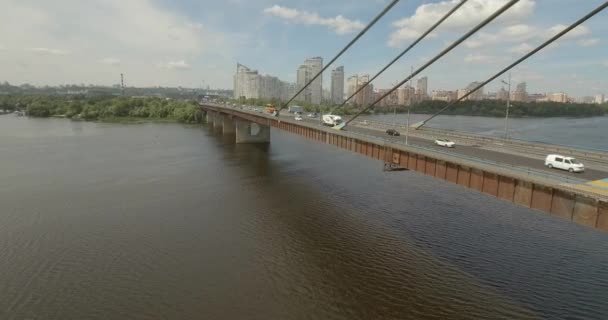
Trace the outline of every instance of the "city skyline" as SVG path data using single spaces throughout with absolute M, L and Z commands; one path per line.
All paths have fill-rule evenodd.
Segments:
M 288 100 L 316 74 L 321 70 L 323 61 L 322 57 L 305 58 L 303 63 L 298 68 L 298 78 L 296 83 L 287 82 L 270 75 L 260 75 L 257 70 L 252 70 L 241 64 L 237 63 L 237 71 L 234 76 L 234 97 L 271 99 L 275 98 L 284 101 Z M 322 95 L 313 101 L 311 93 L 315 83 L 306 88 L 294 101 L 305 102 L 316 104 L 339 104 L 345 99 L 359 91 L 348 103 L 359 105 L 368 104 L 388 92 L 390 88 L 375 87 L 373 83 L 366 85 L 370 78 L 369 74 L 358 74 L 350 75 L 345 83 L 344 65 L 331 70 L 330 89 L 316 88 Z M 602 92 L 592 96 L 573 96 L 564 91 L 538 92 L 527 92 L 528 82 L 512 82 L 513 87 L 510 92 L 504 88 L 509 84 L 501 81 L 500 88 L 495 91 L 489 90 L 484 86 L 469 95 L 465 100 L 506 100 L 510 99 L 514 102 L 547 101 L 560 102 L 593 103 L 602 103 L 606 102 L 605 96 Z M 413 102 L 427 100 L 453 101 L 462 97 L 482 83 L 474 81 L 461 88 L 439 88 L 429 91 L 429 77 L 422 75 L 413 79 L 416 83 L 415 87 L 411 87 L 407 84 L 403 85 L 379 102 L 379 106 L 396 105 L 407 105 Z M 320 86 L 321 81 L 317 79 L 315 85 Z
M 4 71 L 0 80 L 16 84 L 55 85 L 76 83 L 115 84 L 120 73 L 128 75 L 128 84 L 138 86 L 172 86 L 199 87 L 201 83 L 216 88 L 232 88 L 234 64 L 254 65 L 263 74 L 269 74 L 289 82 L 296 82 L 296 66 L 306 57 L 320 56 L 329 59 L 387 3 L 379 1 L 356 3 L 339 0 L 329 3 L 313 1 L 246 1 L 231 0 L 224 3 L 203 4 L 190 0 L 172 2 L 143 0 L 126 4 L 117 0 L 80 2 L 66 0 L 57 2 L 5 0 L 0 6 L 0 68 Z M 588 0 L 584 5 L 567 0 L 522 0 L 502 17 L 427 70 L 425 74 L 434 81 L 428 85 L 428 91 L 464 87 L 469 83 L 487 78 L 501 66 L 506 65 L 601 2 Z M 530 92 L 550 92 L 563 91 L 577 97 L 588 97 L 608 92 L 608 81 L 604 75 L 608 70 L 608 27 L 605 22 L 607 15 L 603 12 L 513 71 L 513 82 L 528 82 Z M 420 1 L 400 3 L 332 67 L 346 66 L 350 74 L 373 74 L 425 28 L 431 15 L 447 10 L 455 1 Z M 408 75 L 410 66 L 419 66 L 505 0 L 471 0 L 432 35 L 374 82 L 378 88 L 385 88 Z M 67 8 L 85 13 L 77 19 L 78 29 L 65 16 Z M 95 7 L 104 7 L 108 13 L 102 17 L 91 17 Z M 218 12 L 230 12 L 232 20 L 218 18 Z M 321 87 L 330 88 L 329 68 Z M 500 80 L 488 85 L 489 90 L 496 91 L 500 88 Z

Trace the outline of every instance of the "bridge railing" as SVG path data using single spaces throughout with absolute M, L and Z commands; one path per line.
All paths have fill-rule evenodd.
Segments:
M 450 137 L 466 140 L 497 145 L 506 145 L 513 147 L 529 148 L 538 150 L 544 153 L 558 153 L 570 155 L 581 158 L 608 164 L 608 152 L 604 152 L 599 150 L 588 149 L 544 143 L 540 143 L 518 139 L 506 139 L 498 137 L 493 137 L 471 134 L 449 130 L 430 128 L 425 128 L 421 130 L 413 130 L 410 128 L 410 135 L 415 136 Z M 395 126 L 404 130 L 407 126 L 403 123 L 395 123 L 383 121 L 361 119 L 363 120 L 356 121 L 357 125 L 374 127 L 386 129 Z
M 339 131 L 326 127 L 313 124 L 309 122 L 293 121 L 290 119 L 279 120 L 331 133 L 338 133 L 344 136 L 369 142 L 385 146 L 390 145 L 398 149 L 408 151 L 446 161 L 471 167 L 482 169 L 486 171 L 507 176 L 511 176 L 515 173 L 520 177 L 527 177 L 529 181 L 553 186 L 563 190 L 592 195 L 597 198 L 607 199 L 605 194 L 574 188 L 567 185 L 581 184 L 586 183 L 587 180 L 538 170 L 499 162 L 488 159 L 473 157 L 465 155 L 443 151 L 411 143 L 407 144 L 403 141 L 391 138 L 380 137 L 359 132 L 347 131 Z M 216 105 L 216 107 L 231 109 L 236 111 L 272 119 L 277 119 L 269 114 L 256 112 L 246 109 L 224 105 Z
M 451 153 L 427 147 L 414 144 L 406 144 L 402 141 L 382 138 L 375 136 L 363 134 L 359 132 L 349 132 L 349 136 L 356 138 L 365 137 L 366 141 L 375 142 L 380 145 L 390 143 L 392 147 L 408 151 L 442 160 L 448 161 L 470 167 L 507 176 L 513 176 L 515 172 L 518 177 L 526 177 L 528 181 L 555 187 L 559 189 L 581 194 L 586 194 L 598 199 L 608 199 L 606 195 L 600 191 L 596 192 L 588 189 L 582 190 L 570 185 L 585 184 L 587 180 L 573 177 L 560 175 L 524 167 L 502 163 L 487 159 L 477 158 L 459 154 Z M 456 158 L 462 160 L 457 162 Z

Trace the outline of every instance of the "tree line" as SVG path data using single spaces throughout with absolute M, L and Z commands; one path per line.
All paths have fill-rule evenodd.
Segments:
M 509 112 L 509 116 L 516 117 L 585 117 L 602 116 L 608 114 L 608 103 L 602 104 L 564 103 L 552 102 L 512 102 Z M 485 116 L 488 117 L 504 117 L 506 110 L 506 101 L 498 100 L 482 100 L 478 101 L 463 101 L 456 103 L 451 107 L 442 113 L 447 115 Z M 429 114 L 435 113 L 447 106 L 448 102 L 435 100 L 425 100 L 412 105 L 410 110 L 414 113 Z M 233 100 L 232 103 L 258 106 L 264 106 L 267 104 L 273 104 L 278 107 L 282 103 L 277 99 L 243 99 L 239 100 Z M 332 109 L 336 105 L 315 105 L 305 102 L 295 102 L 290 105 L 298 105 L 303 107 L 306 112 L 327 112 Z M 407 112 L 408 106 L 377 106 L 367 113 L 387 113 L 395 111 L 399 113 Z M 347 105 L 335 111 L 336 114 L 348 115 L 356 113 L 362 106 Z
M 602 116 L 608 114 L 608 105 L 573 103 L 543 102 L 513 102 L 509 109 L 509 116 L 516 117 L 587 117 Z M 451 107 L 444 111 L 443 114 L 448 115 L 487 116 L 490 117 L 504 117 L 506 112 L 506 101 L 496 100 L 481 100 L 479 101 L 463 101 L 456 103 Z M 419 113 L 435 113 L 447 106 L 448 102 L 442 101 L 422 101 L 412 106 L 412 112 Z M 403 111 L 406 108 L 399 108 Z
M 161 119 L 169 120 L 187 123 L 198 123 L 202 121 L 203 115 L 196 102 L 175 100 L 153 97 L 138 98 L 134 97 L 116 97 L 112 96 L 100 97 L 70 96 L 22 95 L 6 95 L 0 97 L 0 109 L 25 111 L 28 116 L 37 117 L 63 116 L 69 118 L 88 120 L 105 120 L 115 118 Z

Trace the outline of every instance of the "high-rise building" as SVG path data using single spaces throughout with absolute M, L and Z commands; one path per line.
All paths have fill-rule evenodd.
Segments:
M 581 103 L 591 104 L 596 103 L 595 101 L 595 97 L 591 96 L 583 96 L 585 97 L 580 97 L 576 99 L 576 102 Z
M 407 106 L 412 104 L 415 100 L 415 89 L 412 87 L 405 85 L 406 86 L 399 87 L 397 90 L 397 103 L 398 105 Z
M 528 100 L 533 102 L 537 102 L 548 101 L 548 96 L 547 98 L 546 94 L 538 93 L 530 93 L 532 94 L 528 94 Z
M 459 89 L 458 92 L 458 99 L 459 99 L 470 92 L 475 88 L 481 84 L 480 82 L 472 82 L 464 89 Z M 483 100 L 484 94 L 483 86 L 477 90 L 469 95 L 465 100 Z
M 436 100 L 450 102 L 448 101 L 456 100 L 459 94 L 455 91 L 448 91 L 440 90 L 438 91 L 432 91 L 431 96 L 431 100 Z
M 509 96 L 509 92 L 503 87 L 496 93 L 496 100 L 504 100 L 504 101 L 508 100 Z
M 427 77 L 423 77 L 417 80 L 416 96 L 418 101 L 422 101 L 427 99 L 428 95 L 428 79 Z
M 528 100 L 528 96 L 526 86 L 526 82 L 522 82 L 517 85 L 516 89 L 513 93 L 512 98 L 513 101 L 524 102 Z
M 257 70 L 253 70 L 241 64 L 237 63 L 237 71 L 234 77 L 234 99 L 247 99 L 251 98 L 256 99 L 275 99 L 286 100 L 290 98 L 293 93 L 294 84 L 282 81 L 276 77 L 268 75 L 260 75 Z
M 322 94 L 322 103 L 327 104 L 331 104 L 333 103 L 331 93 L 331 91 L 326 89 L 323 89 Z
M 347 96 L 349 97 L 353 95 L 357 89 L 358 87 L 359 79 L 358 75 L 352 75 L 354 76 L 350 76 L 347 80 Z M 355 103 L 354 98 L 349 101 L 351 103 Z
M 378 106 L 384 107 L 388 107 L 397 105 L 398 103 L 398 97 L 397 90 L 395 90 L 378 102 Z M 375 100 L 379 98 L 388 93 L 390 89 L 379 89 L 374 92 L 374 96 L 373 100 Z
M 297 71 L 296 91 L 299 91 L 306 85 L 311 77 L 309 69 L 306 65 L 300 65 Z M 295 100 L 306 102 L 311 102 L 311 86 L 309 86 L 297 96 Z
M 333 70 L 331 74 L 331 102 L 335 104 L 341 104 L 344 99 L 344 67 L 340 66 Z
M 358 80 L 356 90 L 361 89 L 354 98 L 356 104 L 360 106 L 367 106 L 373 102 L 374 92 L 372 84 L 368 84 L 370 76 L 368 74 L 358 77 Z
M 320 57 L 313 57 L 311 58 L 307 58 L 302 65 L 300 65 L 297 71 L 297 89 L 299 90 L 305 86 L 314 76 L 320 72 L 323 67 L 323 59 Z M 322 75 L 319 75 L 296 99 L 300 101 L 308 102 L 314 104 L 320 104 L 323 98 L 322 79 Z
M 237 70 L 234 76 L 234 99 L 246 98 L 259 98 L 260 88 L 260 82 L 259 75 L 257 70 L 252 70 L 245 66 L 237 62 Z
M 604 103 L 605 102 L 605 98 L 604 94 L 599 94 L 595 96 L 595 103 L 600 104 Z
M 286 101 L 290 99 L 296 92 L 297 85 L 295 83 L 283 82 L 282 81 L 281 94 L 281 99 L 282 101 Z
M 310 85 L 310 102 L 314 104 L 320 104 L 322 99 L 322 75 L 319 75 Z M 323 67 L 323 59 L 320 57 L 313 57 L 305 60 L 304 65 L 309 69 L 309 75 L 310 79 L 320 72 Z
M 565 103 L 569 101 L 569 99 L 566 93 L 560 92 L 558 93 L 552 93 L 547 95 L 548 101 L 554 102 Z

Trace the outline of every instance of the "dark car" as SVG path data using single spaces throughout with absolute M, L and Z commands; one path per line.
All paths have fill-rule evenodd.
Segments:
M 386 129 L 386 133 L 389 135 L 394 136 L 400 136 L 400 134 L 397 130 L 393 129 L 389 129 L 387 131 Z

